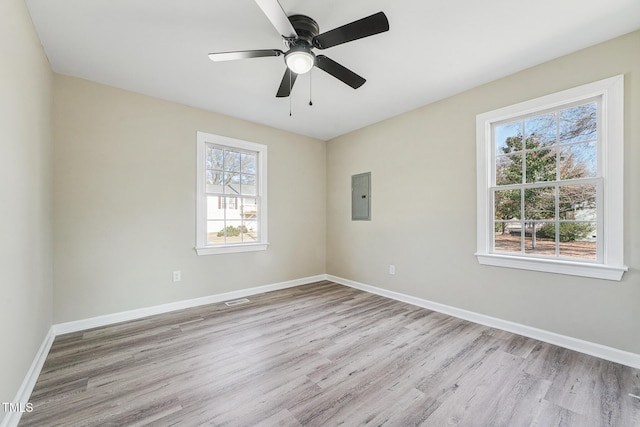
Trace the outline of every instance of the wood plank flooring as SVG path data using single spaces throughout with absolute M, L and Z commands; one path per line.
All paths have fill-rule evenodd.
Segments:
M 54 342 L 31 397 L 34 412 L 24 414 L 19 426 L 340 426 L 580 426 L 640 427 L 640 401 L 628 395 L 640 395 L 640 371 L 579 353 L 328 282 L 323 282 L 249 297 L 249 303 L 232 307 L 215 304 L 60 336 Z

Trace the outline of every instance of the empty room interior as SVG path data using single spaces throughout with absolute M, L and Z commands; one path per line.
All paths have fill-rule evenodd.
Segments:
M 3 0 L 0 4 L 0 172 L 1 218 L 0 343 L 0 426 L 105 425 L 353 426 L 362 425 L 413 426 L 640 426 L 640 4 L 637 0 L 508 2 L 442 1 L 164 0 Z

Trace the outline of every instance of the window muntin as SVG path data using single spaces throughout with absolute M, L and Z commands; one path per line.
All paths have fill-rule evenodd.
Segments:
M 199 254 L 238 252 L 267 249 L 266 215 L 266 146 L 245 141 L 198 132 L 198 195 L 197 242 L 196 249 Z
M 477 257 L 479 264 L 615 280 L 620 280 L 627 269 L 623 258 L 624 236 L 623 164 L 624 160 L 624 76 L 620 75 L 481 114 L 476 117 L 477 153 Z M 576 235 L 580 236 L 582 251 L 575 248 Z M 516 239 L 503 239 L 506 232 Z
M 599 138 L 598 121 L 601 97 L 582 101 L 576 105 L 563 106 L 543 113 L 514 118 L 492 124 L 494 155 L 492 160 L 494 173 L 491 189 L 493 196 L 494 230 L 492 252 L 528 256 L 575 259 L 596 262 L 602 262 L 602 249 L 597 240 L 599 224 L 597 212 L 600 199 L 600 179 L 597 175 Z

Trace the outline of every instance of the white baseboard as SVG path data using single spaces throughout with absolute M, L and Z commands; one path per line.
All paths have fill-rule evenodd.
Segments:
M 446 305 L 361 283 L 327 274 L 327 280 L 340 284 L 424 308 L 476 323 L 535 339 L 586 354 L 634 368 L 640 369 L 640 355 L 591 342 L 520 324 Z
M 105 315 L 69 322 L 53 325 L 53 329 L 56 336 L 63 334 L 80 331 L 97 327 L 105 326 L 117 323 L 139 319 L 150 316 L 210 304 L 236 299 L 277 290 L 279 290 L 319 281 L 326 280 L 326 275 L 323 274 L 267 285 L 234 291 L 159 305 Z
M 52 326 L 48 332 L 43 341 L 15 397 L 11 403 L 19 403 L 23 409 L 28 402 L 34 387 L 39 376 L 53 342 L 55 338 L 55 334 Z M 0 423 L 0 427 L 12 427 L 17 426 L 23 413 L 11 411 L 6 413 Z

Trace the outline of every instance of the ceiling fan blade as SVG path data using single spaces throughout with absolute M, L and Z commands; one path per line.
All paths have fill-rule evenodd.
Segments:
M 264 50 L 258 50 L 236 51 L 227 52 L 213 53 L 208 54 L 209 58 L 214 61 L 225 61 L 245 59 L 256 58 L 260 57 L 281 56 L 284 52 L 277 49 L 266 49 Z
M 317 55 L 315 65 L 319 68 L 355 89 L 356 89 L 363 85 L 367 80 L 338 63 L 323 55 Z
M 288 97 L 295 82 L 298 75 L 292 71 L 287 67 L 276 96 L 277 97 Z
M 283 37 L 292 38 L 298 37 L 296 31 L 289 20 L 287 15 L 280 4 L 277 0 L 254 0 L 272 24 Z
M 313 40 L 314 46 L 320 49 L 324 49 L 362 38 L 381 33 L 389 30 L 389 24 L 386 16 L 382 11 L 372 15 L 350 23 L 318 35 Z

